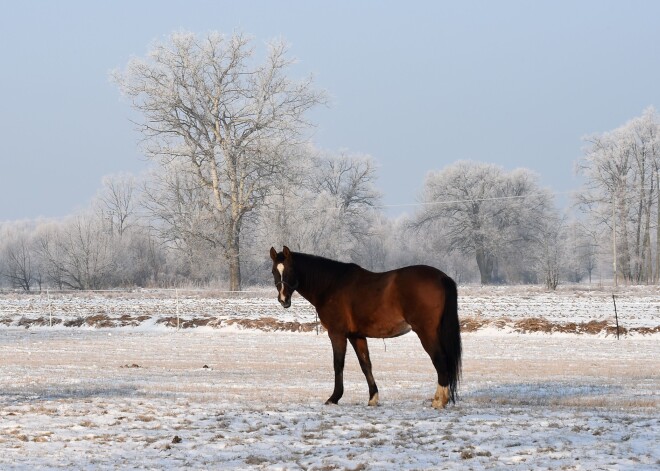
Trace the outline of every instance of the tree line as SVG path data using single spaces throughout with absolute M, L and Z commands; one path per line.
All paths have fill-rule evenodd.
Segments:
M 113 72 L 113 80 L 143 118 L 138 125 L 144 137 L 143 150 L 155 165 L 142 176 L 124 174 L 106 177 L 88 209 L 59 221 L 8 222 L 0 225 L 0 282 L 7 287 L 26 290 L 49 288 L 85 290 L 124 287 L 219 286 L 233 291 L 269 282 L 268 248 L 285 244 L 297 250 L 354 262 L 374 271 L 422 262 L 440 267 L 460 282 L 501 283 L 542 283 L 553 289 L 561 282 L 591 281 L 594 275 L 632 283 L 657 282 L 660 277 L 660 151 L 657 114 L 653 108 L 613 131 L 587 137 L 583 156 L 577 166 L 586 183 L 573 199 L 580 216 L 570 218 L 556 206 L 553 193 L 540 185 L 537 175 L 526 169 L 507 171 L 493 164 L 461 161 L 429 173 L 422 183 L 418 206 L 408 214 L 396 218 L 387 216 L 377 185 L 376 161 L 370 156 L 320 150 L 307 139 L 309 110 L 326 102 L 326 93 L 315 89 L 312 78 L 292 79 L 287 47 L 283 41 L 270 42 L 265 53 L 258 55 L 250 39 L 241 35 L 175 33 L 164 42 L 155 44 L 147 57 L 132 59 L 124 69 Z

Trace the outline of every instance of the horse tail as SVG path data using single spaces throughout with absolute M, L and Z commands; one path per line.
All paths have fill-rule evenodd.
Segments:
M 462 347 L 460 331 L 460 325 L 458 316 L 457 289 L 455 281 L 450 276 L 444 276 L 442 280 L 445 290 L 445 302 L 438 333 L 441 347 L 445 355 L 447 372 L 449 383 L 449 399 L 453 404 L 458 398 L 457 390 L 461 374 L 461 363 Z

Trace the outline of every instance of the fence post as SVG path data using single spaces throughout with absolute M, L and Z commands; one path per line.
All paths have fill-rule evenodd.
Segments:
M 178 290 L 179 289 L 175 288 L 175 299 L 176 307 L 177 327 L 177 332 L 178 332 L 180 328 L 179 311 L 179 307 Z
M 49 327 L 52 327 L 52 304 L 50 298 L 49 291 L 47 288 L 47 297 L 49 309 Z
M 617 340 L 619 340 L 619 327 L 617 310 L 616 305 L 615 295 L 613 293 L 612 295 L 614 306 L 615 314 L 616 328 Z

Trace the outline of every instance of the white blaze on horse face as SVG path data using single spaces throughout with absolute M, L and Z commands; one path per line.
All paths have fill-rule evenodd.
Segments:
M 280 301 L 285 302 L 286 300 L 284 294 L 284 286 L 283 279 L 284 265 L 280 262 L 276 267 L 280 275 L 282 283 L 280 283 L 279 288 L 279 297 Z

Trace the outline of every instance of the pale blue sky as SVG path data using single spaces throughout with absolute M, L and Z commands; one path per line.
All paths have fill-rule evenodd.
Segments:
M 136 146 L 139 138 L 128 120 L 132 112 L 108 77 L 109 70 L 124 66 L 131 55 L 145 55 L 150 42 L 175 30 L 243 32 L 253 35 L 259 47 L 274 36 L 286 38 L 299 61 L 295 74 L 314 73 L 318 87 L 329 91 L 332 106 L 316 110 L 312 116 L 317 125 L 313 140 L 322 148 L 371 154 L 380 164 L 378 185 L 390 205 L 415 202 L 428 169 L 440 169 L 460 158 L 492 162 L 509 169 L 526 166 L 540 174 L 542 184 L 562 193 L 579 187 L 572 167 L 581 154 L 582 135 L 610 130 L 638 115 L 649 105 L 660 108 L 660 2 L 654 1 L 244 1 L 59 1 L 3 0 L 0 21 L 0 89 L 3 95 L 0 116 L 0 220 L 65 216 L 86 205 L 99 188 L 102 176 L 123 171 L 138 172 L 146 167 Z

